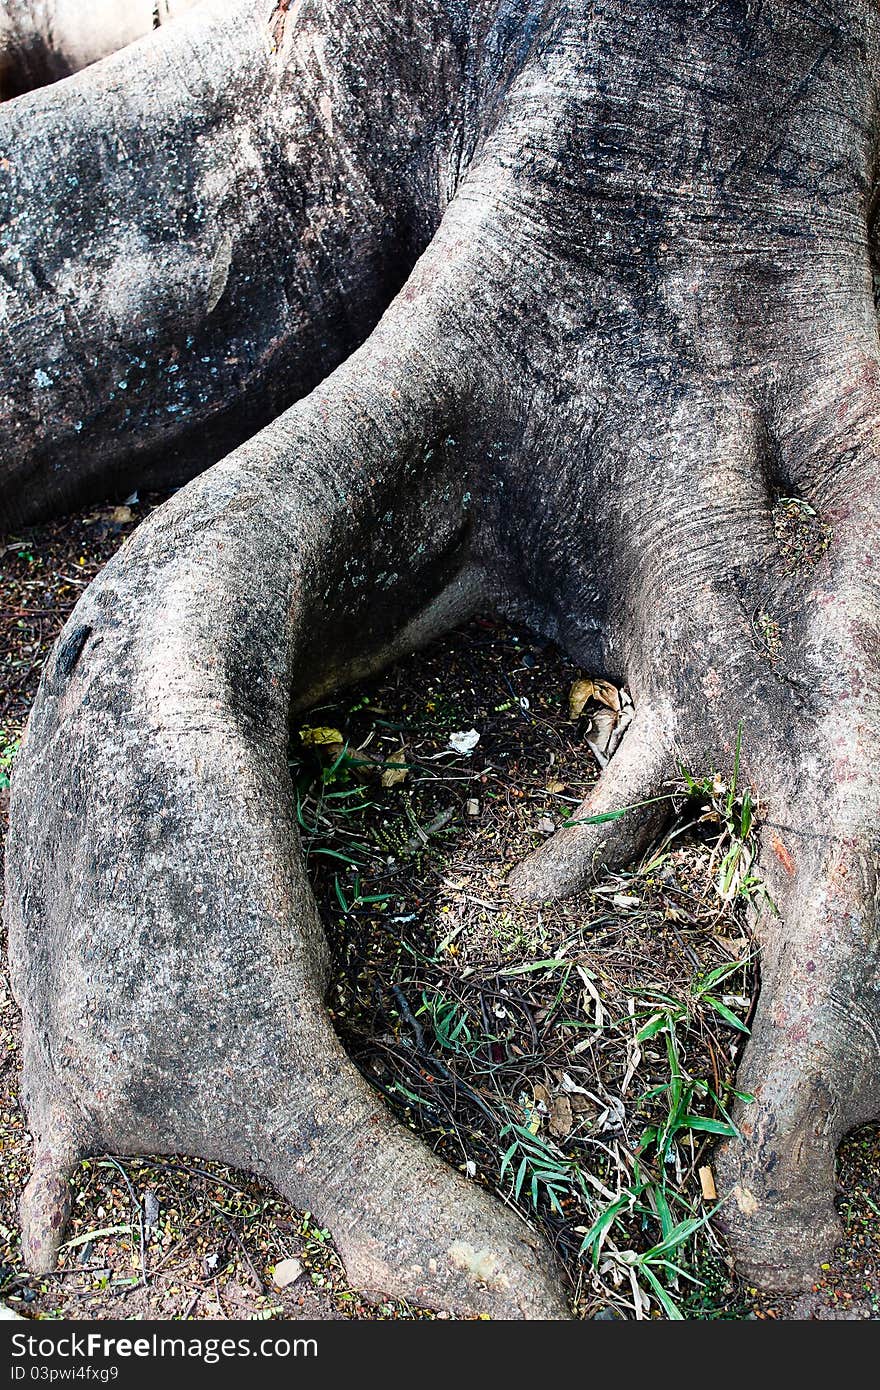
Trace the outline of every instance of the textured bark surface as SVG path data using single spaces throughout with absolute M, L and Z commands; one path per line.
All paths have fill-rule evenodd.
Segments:
M 0 10 L 0 101 L 61 79 L 128 45 L 154 29 L 158 29 L 197 4 L 201 0 L 92 0 L 85 6 L 78 0 L 3 0 Z
M 729 769 L 741 725 L 744 768 L 765 809 L 761 870 L 778 911 L 760 921 L 763 991 L 740 1079 L 756 1096 L 720 1159 L 731 1245 L 743 1273 L 772 1287 L 798 1287 L 836 1237 L 832 1171 L 839 1137 L 880 1110 L 880 836 L 880 350 L 870 246 L 876 246 L 880 17 L 874 3 L 541 3 L 259 4 L 225 0 L 56 85 L 0 108 L 8 230 L 2 264 L 2 511 L 8 524 L 127 483 L 180 479 L 242 442 L 145 523 L 83 597 L 50 660 L 14 777 L 6 892 L 16 990 L 26 1019 L 25 1089 L 39 1154 L 22 1210 L 31 1267 L 51 1265 L 63 1225 L 67 1174 L 81 1153 L 186 1151 L 251 1167 L 330 1224 L 355 1282 L 432 1305 L 512 1316 L 562 1315 L 549 1255 L 517 1220 L 435 1160 L 392 1122 L 341 1052 L 321 1004 L 325 947 L 297 845 L 286 757 L 290 710 L 403 652 L 481 606 L 524 621 L 633 692 L 637 717 L 583 812 L 589 815 L 652 797 L 679 762 Z M 541 901 L 636 853 L 652 826 L 634 815 L 560 832 L 513 874 L 515 891 Z M 770 513 L 777 496 L 802 496 L 832 533 L 821 562 L 798 570 L 779 553 Z

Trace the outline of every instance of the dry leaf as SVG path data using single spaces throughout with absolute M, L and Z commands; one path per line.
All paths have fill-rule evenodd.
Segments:
M 618 689 L 612 684 L 604 680 L 594 681 L 594 698 L 617 714 L 621 712 L 621 701 Z
M 614 685 L 602 679 L 590 679 L 584 678 L 574 682 L 570 690 L 569 699 L 569 717 L 575 720 L 580 716 L 589 700 L 594 700 L 618 714 L 621 709 L 620 694 Z
M 557 794 L 563 792 L 566 787 L 566 783 L 556 780 L 549 780 L 546 785 L 546 792 L 553 794 Z
M 336 728 L 303 726 L 299 731 L 299 737 L 303 745 L 309 747 L 317 747 L 335 744 L 342 746 L 344 742 L 343 736 Z
M 605 765 L 613 750 L 611 745 L 618 722 L 618 715 L 614 713 L 607 706 L 591 711 L 589 728 L 585 736 L 586 741 L 601 767 Z
M 569 717 L 574 720 L 580 716 L 587 703 L 593 696 L 593 681 L 584 679 L 579 679 L 572 684 L 569 695 Z
M 121 525 L 130 522 L 133 518 L 133 514 L 131 508 L 125 505 L 120 505 L 113 509 L 110 519 L 112 523 Z
M 553 1099 L 549 1123 L 550 1134 L 559 1139 L 567 1138 L 572 1128 L 573 1120 L 571 1099 L 564 1093 Z
M 531 1104 L 528 1100 L 522 1099 L 520 1105 L 523 1116 L 524 1123 L 523 1127 L 529 1131 L 532 1135 L 537 1135 L 541 1125 L 542 1116 L 540 1110 L 535 1106 Z
M 706 1165 L 699 1168 L 698 1172 L 703 1198 L 710 1201 L 717 1200 L 717 1191 L 713 1173 L 711 1166 Z
M 535 1104 L 549 1114 L 551 1107 L 551 1101 L 550 1094 L 546 1087 L 540 1083 L 533 1083 L 533 1096 Z
M 585 1094 L 574 1092 L 569 1097 L 571 1106 L 574 1115 L 579 1117 L 581 1122 L 592 1126 L 600 1112 L 595 1102 Z
M 388 763 L 395 766 L 387 766 L 381 775 L 381 783 L 384 788 L 389 788 L 404 782 L 408 774 L 408 767 L 404 766 L 406 757 L 405 749 L 400 749 L 388 759 Z

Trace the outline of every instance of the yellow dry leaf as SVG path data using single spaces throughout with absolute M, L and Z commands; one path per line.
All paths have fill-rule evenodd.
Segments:
M 315 747 L 333 744 L 343 745 L 344 741 L 343 735 L 336 728 L 303 726 L 299 731 L 299 737 L 304 746 Z
M 593 697 L 594 683 L 588 679 L 578 679 L 571 685 L 569 696 L 569 717 L 574 720 L 579 717 L 588 701 Z
M 610 682 L 600 679 L 581 678 L 572 684 L 569 695 L 569 716 L 572 720 L 580 717 L 588 701 L 594 700 L 617 713 L 622 709 L 618 689 Z
M 541 1126 L 541 1112 L 527 1100 L 521 1100 L 520 1104 L 523 1115 L 524 1123 L 524 1127 L 533 1135 L 537 1135 Z
M 409 770 L 407 766 L 402 766 L 405 762 L 406 754 L 404 749 L 400 749 L 391 756 L 387 761 L 396 766 L 387 766 L 381 775 L 381 785 L 385 788 L 390 788 L 403 782 L 406 778 Z
M 557 794 L 565 791 L 566 783 L 556 780 L 549 780 L 546 785 L 546 792 L 553 794 Z

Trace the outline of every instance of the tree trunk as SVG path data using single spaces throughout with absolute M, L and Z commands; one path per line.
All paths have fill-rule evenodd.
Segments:
M 719 1154 L 731 1244 L 743 1272 L 774 1288 L 807 1283 L 835 1237 L 833 1154 L 843 1132 L 880 1111 L 880 940 L 877 927 L 880 802 L 880 348 L 870 247 L 876 243 L 880 21 L 874 4 L 591 0 L 564 6 L 413 0 L 388 10 L 366 3 L 259 4 L 225 0 L 51 88 L 16 98 L 0 111 L 10 229 L 3 265 L 3 515 L 13 523 L 109 489 L 185 477 L 241 443 L 144 524 L 83 597 L 49 662 L 14 776 L 5 910 L 26 1034 L 25 1091 L 39 1149 L 22 1216 L 31 1267 L 51 1265 L 63 1225 L 67 1175 L 82 1152 L 184 1151 L 252 1167 L 331 1224 L 352 1276 L 366 1287 L 457 1310 L 535 1317 L 562 1313 L 549 1259 L 523 1227 L 398 1130 L 345 1059 L 323 1012 L 324 945 L 297 844 L 285 754 L 290 710 L 406 651 L 482 605 L 527 623 L 633 692 L 637 717 L 584 809 L 587 816 L 651 798 L 680 762 L 729 770 L 740 727 L 744 766 L 764 809 L 761 871 L 776 907 L 760 920 L 763 990 L 741 1077 L 757 1099 L 738 1114 L 742 1135 Z M 637 854 L 652 826 L 640 813 L 559 832 L 512 875 L 513 890 L 541 901 Z M 831 539 L 816 563 L 797 567 L 779 551 L 771 510 L 778 496 L 803 498 Z
M 0 100 L 4 100 L 68 76 L 169 22 L 195 5 L 199 0 L 93 0 L 85 8 L 79 0 L 4 0 L 0 23 Z

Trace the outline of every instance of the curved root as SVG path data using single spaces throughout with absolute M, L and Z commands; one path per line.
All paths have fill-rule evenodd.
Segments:
M 401 632 L 425 641 L 475 589 L 467 583 L 466 468 L 450 451 L 451 384 L 430 367 L 392 366 L 395 325 L 387 319 L 374 340 L 309 399 L 154 513 L 83 597 L 51 657 L 15 773 L 7 904 L 16 992 L 25 1013 L 51 1041 L 25 1050 L 25 1086 L 32 1117 L 54 1110 L 62 1093 L 72 1095 L 87 1149 L 126 1153 L 179 1151 L 227 1161 L 269 1175 L 280 1189 L 327 1219 L 355 1281 L 377 1292 L 455 1311 L 512 1317 L 566 1314 L 549 1253 L 516 1217 L 434 1157 L 389 1116 L 341 1051 L 322 1004 L 327 952 L 300 852 L 287 761 L 288 721 L 295 694 L 336 684 L 352 669 L 377 669 L 400 650 Z M 43 1144 L 25 1201 L 28 1259 L 34 1268 L 51 1264 L 64 1214 L 64 1181 L 76 1151 Z M 436 325 L 414 294 L 405 309 L 412 334 L 434 340 Z
M 572 894 L 599 870 L 617 868 L 639 857 L 665 815 L 663 799 L 655 800 L 670 770 L 671 754 L 667 725 L 653 705 L 641 705 L 614 756 L 603 771 L 595 788 L 574 813 L 571 820 L 586 822 L 561 828 L 511 872 L 508 883 L 515 896 L 534 902 Z

